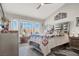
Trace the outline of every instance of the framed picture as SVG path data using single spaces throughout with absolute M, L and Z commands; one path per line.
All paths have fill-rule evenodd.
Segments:
M 79 17 L 76 17 L 76 26 L 79 26 Z

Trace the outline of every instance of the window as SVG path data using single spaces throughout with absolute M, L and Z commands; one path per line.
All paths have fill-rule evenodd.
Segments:
M 21 22 L 21 25 L 23 29 L 32 29 L 32 24 L 29 22 Z
M 39 31 L 41 26 L 42 25 L 38 22 L 25 21 L 21 21 L 20 24 L 20 28 L 22 29 L 26 29 L 29 33 L 29 31 L 32 32 Z
M 37 22 L 33 24 L 33 26 L 35 29 L 39 29 L 41 25 L 41 24 Z
M 18 30 L 18 23 L 19 25 L 18 20 L 12 20 L 10 23 L 10 30 Z
M 67 13 L 63 13 L 65 12 L 61 13 L 58 13 L 55 17 L 54 19 L 56 20 L 63 19 L 67 17 Z
M 2 28 L 2 24 L 0 20 L 0 31 Z

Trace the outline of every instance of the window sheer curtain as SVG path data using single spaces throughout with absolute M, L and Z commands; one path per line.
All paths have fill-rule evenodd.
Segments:
M 27 30 L 33 32 L 40 32 L 41 24 L 40 22 L 36 22 L 24 20 L 22 20 L 14 19 L 10 21 L 9 30 L 17 31 L 26 29 Z

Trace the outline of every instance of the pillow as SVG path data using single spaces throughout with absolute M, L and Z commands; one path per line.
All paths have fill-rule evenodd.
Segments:
M 45 38 L 42 42 L 42 43 L 45 47 L 48 43 L 48 40 L 46 39 Z

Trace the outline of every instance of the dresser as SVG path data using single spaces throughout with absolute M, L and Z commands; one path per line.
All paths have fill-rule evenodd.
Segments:
M 14 33 L 0 33 L 0 56 L 17 56 L 18 54 L 18 32 Z

